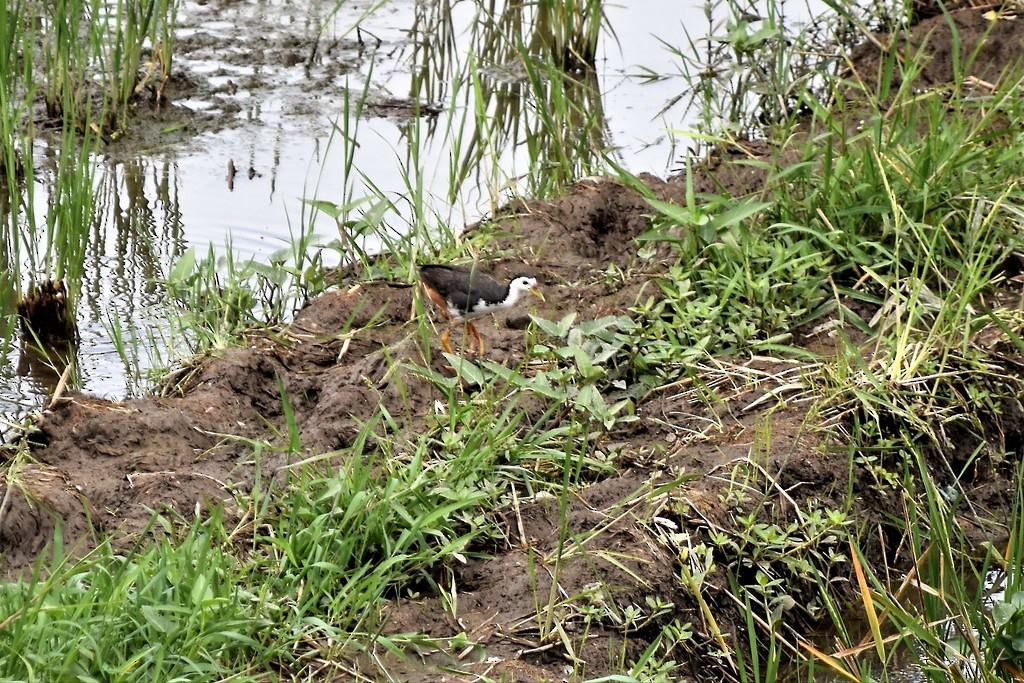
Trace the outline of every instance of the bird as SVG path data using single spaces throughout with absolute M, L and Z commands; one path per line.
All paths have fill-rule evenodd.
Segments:
M 515 275 L 508 284 L 503 284 L 478 270 L 477 266 L 467 267 L 437 264 L 424 264 L 419 267 L 419 279 L 427 295 L 437 306 L 446 319 L 452 321 L 466 320 L 466 334 L 475 339 L 481 356 L 484 352 L 484 342 L 478 331 L 472 323 L 472 319 L 513 307 L 525 292 L 544 300 L 535 277 L 523 274 Z M 451 332 L 450 327 L 441 336 L 441 344 L 448 353 L 453 353 L 449 339 Z

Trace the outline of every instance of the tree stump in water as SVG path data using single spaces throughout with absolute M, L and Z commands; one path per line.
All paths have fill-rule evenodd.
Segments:
M 18 304 L 18 311 L 23 337 L 30 342 L 37 342 L 44 347 L 60 343 L 72 343 L 77 341 L 77 328 L 73 313 L 68 306 L 66 289 L 63 281 L 47 281 L 33 287 L 30 291 Z

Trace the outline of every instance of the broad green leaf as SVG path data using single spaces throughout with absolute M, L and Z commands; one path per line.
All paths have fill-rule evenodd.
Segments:
M 710 221 L 710 225 L 716 233 L 723 228 L 737 224 L 747 219 L 756 214 L 768 209 L 771 205 L 770 203 L 748 200 L 729 209 L 723 213 L 715 217 Z
M 191 590 L 191 599 L 194 606 L 201 606 L 208 601 L 213 599 L 214 595 L 207 578 L 205 575 L 198 575 Z
M 648 203 L 657 211 L 659 215 L 667 219 L 680 226 L 689 227 L 700 225 L 706 221 L 706 217 L 700 212 L 691 212 L 687 208 L 674 203 L 664 201 L 651 198 L 645 198 Z
M 1012 604 L 1008 602 L 998 602 L 993 605 L 992 614 L 994 623 L 997 628 L 1001 628 L 1009 622 L 1018 609 Z
M 486 377 L 479 367 L 467 360 L 462 356 L 455 354 L 444 353 L 444 355 L 450 365 L 454 368 L 456 372 L 461 378 L 478 386 L 483 386 L 486 381 Z
M 547 335 L 558 338 L 564 338 L 570 329 L 577 316 L 577 312 L 572 312 L 564 316 L 558 323 L 533 315 L 530 316 L 534 323 Z
M 336 219 L 342 214 L 342 208 L 336 204 L 328 201 L 315 199 L 313 200 L 305 199 L 303 202 L 331 217 Z
M 171 269 L 168 275 L 168 281 L 176 283 L 184 282 L 194 271 L 196 263 L 196 254 L 195 247 L 188 247 Z

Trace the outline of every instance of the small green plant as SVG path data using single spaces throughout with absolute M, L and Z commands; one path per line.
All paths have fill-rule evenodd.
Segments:
M 211 244 L 205 258 L 199 260 L 194 246 L 186 249 L 170 269 L 166 278 L 168 294 L 176 304 L 178 314 L 174 331 L 180 333 L 194 354 L 228 346 L 248 328 L 279 324 L 287 321 L 302 304 L 326 287 L 318 254 L 308 263 L 307 248 L 315 235 L 302 235 L 289 246 L 271 255 L 268 263 L 255 259 L 237 263 L 229 241 L 223 255 L 218 255 Z
M 167 282 L 168 293 L 177 302 L 183 330 L 193 338 L 192 352 L 197 353 L 209 348 L 224 348 L 243 329 L 259 321 L 254 311 L 257 300 L 249 280 L 252 275 L 258 275 L 255 261 L 236 269 L 231 253 L 218 259 L 211 245 L 207 258 L 197 262 L 195 247 L 187 249 L 168 273 Z M 227 266 L 227 276 L 222 275 L 217 265 Z M 221 281 L 224 277 L 231 278 L 227 283 Z
M 411 235 L 390 228 L 384 221 L 386 214 L 396 209 L 389 201 L 373 196 L 366 196 L 341 206 L 322 200 L 307 200 L 310 206 L 334 219 L 338 227 L 339 238 L 328 242 L 326 246 L 338 252 L 344 265 L 359 265 L 366 276 L 371 278 L 405 277 L 414 270 L 411 261 L 392 269 L 392 261 L 409 252 L 408 245 Z M 381 249 L 391 257 L 375 256 L 372 252 Z M 367 242 L 374 245 L 372 250 L 367 247 Z
M 987 646 L 990 662 L 1008 666 L 1018 671 L 1024 669 L 1024 591 L 1016 591 L 993 604 L 991 612 L 994 631 Z
M 573 324 L 576 314 L 569 314 L 556 323 L 539 318 L 533 318 L 539 329 L 550 338 L 534 345 L 532 352 L 536 360 L 553 362 L 549 369 L 539 371 L 529 379 L 527 386 L 542 395 L 571 406 L 583 418 L 593 420 L 605 429 L 636 420 L 631 411 L 635 400 L 626 393 L 623 380 L 632 352 L 632 335 L 635 330 L 632 321 L 624 317 L 609 317 Z M 606 396 L 616 396 L 619 400 L 609 405 Z
M 691 623 L 683 623 L 675 619 L 663 628 L 647 648 L 629 668 L 628 675 L 637 681 L 645 683 L 668 683 L 679 680 L 679 662 L 670 658 L 675 652 L 694 637 Z
M 715 354 L 735 354 L 782 351 L 796 326 L 810 322 L 826 312 L 829 293 L 824 275 L 830 269 L 830 256 L 808 242 L 787 237 L 778 228 L 760 229 L 755 218 L 769 207 L 765 203 L 746 201 L 724 211 L 718 218 L 712 218 L 705 212 L 652 201 L 658 212 L 653 229 L 641 239 L 673 245 L 675 261 L 654 283 L 658 292 L 642 294 L 633 310 L 638 317 L 645 342 L 637 359 L 637 368 L 652 385 L 676 377 L 688 363 Z
M 568 314 L 557 322 L 533 317 L 538 329 L 548 337 L 538 341 L 531 350 L 533 361 L 540 369 L 524 372 L 487 361 L 474 364 L 453 355 L 449 359 L 466 380 L 482 385 L 497 377 L 510 384 L 569 410 L 580 419 L 607 430 L 619 424 L 636 420 L 630 409 L 635 399 L 629 395 L 624 379 L 629 370 L 633 344 L 632 333 L 636 326 L 627 317 L 607 317 L 574 325 L 576 314 Z M 616 400 L 609 406 L 607 395 L 614 396 Z
M 809 508 L 797 520 L 784 525 L 759 521 L 757 513 L 735 515 L 733 528 L 711 532 L 711 540 L 720 550 L 720 557 L 735 558 L 736 563 L 732 571 L 752 575 L 754 580 L 747 586 L 768 604 L 770 614 L 795 605 L 795 600 L 787 586 L 816 581 L 828 571 L 844 566 L 848 559 L 839 545 L 848 522 L 843 511 Z M 813 615 L 820 609 L 813 601 L 803 601 L 804 608 Z

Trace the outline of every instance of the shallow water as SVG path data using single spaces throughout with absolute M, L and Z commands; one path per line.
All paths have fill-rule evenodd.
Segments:
M 177 51 L 173 70 L 196 82 L 198 95 L 173 102 L 195 112 L 197 134 L 177 126 L 134 152 L 98 157 L 99 223 L 87 263 L 80 311 L 77 388 L 114 400 L 146 390 L 144 382 L 132 378 L 171 358 L 180 345 L 166 338 L 166 297 L 160 282 L 179 255 L 189 246 L 261 260 L 289 244 L 302 226 L 309 224 L 327 240 L 338 237 L 334 221 L 321 215 L 313 220 L 303 198 L 338 202 L 365 194 L 368 183 L 401 203 L 411 167 L 422 169 L 421 180 L 434 214 L 429 220 L 459 228 L 484 216 L 515 191 L 526 193 L 529 165 L 523 140 L 504 139 L 448 200 L 451 145 L 442 121 L 471 121 L 469 93 L 451 93 L 451 63 L 465 58 L 476 20 L 473 2 L 452 5 L 449 44 L 425 61 L 412 27 L 419 23 L 420 36 L 437 29 L 423 3 L 406 0 L 382 3 L 348 2 L 333 17 L 334 0 L 268 0 L 252 3 L 189 0 L 180 6 L 177 37 L 184 49 Z M 661 42 L 685 46 L 684 26 L 695 37 L 708 32 L 704 7 L 650 0 L 606 7 L 608 26 L 600 39 L 597 74 L 607 142 L 616 161 L 631 171 L 667 175 L 677 166 L 687 142 L 677 132 L 686 129 L 685 98 L 672 104 L 686 88 L 677 59 Z M 351 173 L 345 175 L 344 146 L 334 127 L 344 116 L 346 87 L 359 91 L 369 78 L 372 102 L 407 101 L 417 68 L 434 69 L 435 85 L 420 92 L 436 95 L 438 106 L 459 111 L 456 117 L 365 116 L 358 123 Z M 43 404 L 60 373 L 19 353 L 17 342 L 0 362 L 0 409 L 6 413 Z M 821 7 L 799 4 L 787 9 L 790 21 L 804 22 Z M 121 321 L 129 352 L 122 358 L 112 340 L 114 321 Z M 389 216 L 393 229 L 403 230 L 410 216 Z M 37 203 L 45 207 L 45 184 L 38 184 Z M 320 40 L 315 58 L 308 58 L 318 35 Z M 237 172 L 229 179 L 229 161 Z

